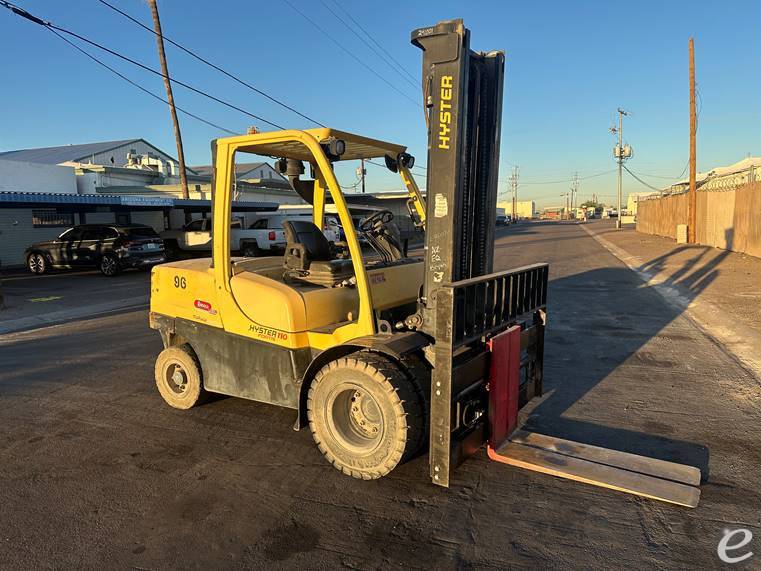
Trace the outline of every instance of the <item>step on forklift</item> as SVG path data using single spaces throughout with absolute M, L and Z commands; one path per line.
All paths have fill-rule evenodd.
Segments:
M 185 410 L 201 403 L 209 393 L 219 393 L 295 409 L 295 430 L 308 425 L 320 452 L 340 471 L 359 480 L 380 478 L 408 459 L 428 451 L 431 482 L 448 488 L 452 469 L 485 446 L 491 460 L 687 506 L 698 504 L 700 472 L 694 468 L 520 431 L 517 411 L 531 399 L 542 395 L 544 334 L 547 319 L 548 265 L 542 263 L 494 273 L 493 259 L 504 68 L 504 52 L 477 53 L 470 49 L 470 35 L 460 19 L 413 31 L 412 43 L 423 51 L 423 95 L 428 133 L 427 194 L 423 197 L 411 173 L 414 162 L 406 147 L 328 128 L 266 132 L 213 140 L 213 258 L 171 262 L 152 269 L 150 326 L 160 332 L 164 346 L 154 366 L 157 388 L 168 405 Z M 236 156 L 248 153 L 275 157 L 278 170 L 286 175 L 294 191 L 314 208 L 311 220 L 285 221 L 286 255 L 254 259 L 230 256 L 230 221 Z M 398 173 L 409 195 L 408 205 L 412 218 L 425 232 L 424 257 L 409 256 L 391 227 L 392 213 L 382 209 L 363 220 L 357 229 L 333 170 L 334 163 L 362 159 L 382 159 L 390 170 Z M 347 238 L 344 246 L 330 245 L 322 233 L 326 204 L 332 203 Z M 376 253 L 363 251 L 360 234 Z M 304 179 L 306 162 L 311 176 Z

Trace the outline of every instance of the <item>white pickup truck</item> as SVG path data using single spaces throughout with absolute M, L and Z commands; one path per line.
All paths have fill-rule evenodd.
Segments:
M 231 220 L 231 251 L 247 257 L 254 257 L 283 254 L 285 250 L 286 242 L 282 222 L 291 219 L 302 219 L 307 214 L 273 214 L 258 216 L 248 229 L 244 228 L 240 219 Z M 178 258 L 182 252 L 193 253 L 212 252 L 212 219 L 199 219 L 186 224 L 182 229 L 164 231 L 159 234 L 164 242 L 168 258 Z M 323 232 L 330 243 L 337 244 L 341 239 L 340 227 L 333 216 L 326 216 Z
M 251 229 L 283 231 L 283 222 L 287 220 L 302 220 L 304 219 L 311 220 L 311 213 L 305 213 L 290 212 L 286 213 L 280 213 L 257 216 L 256 220 L 248 227 Z M 329 242 L 334 244 L 340 241 L 341 238 L 340 227 L 335 217 L 329 215 L 325 217 L 325 222 L 322 231 Z
M 231 221 L 231 251 L 249 257 L 280 254 L 284 252 L 286 243 L 283 227 L 270 229 L 255 227 L 256 222 L 248 229 L 244 229 L 241 221 L 236 219 Z M 199 219 L 188 223 L 180 230 L 166 230 L 159 234 L 164 242 L 167 254 L 171 258 L 177 258 L 182 252 L 193 253 L 212 252 L 212 219 Z

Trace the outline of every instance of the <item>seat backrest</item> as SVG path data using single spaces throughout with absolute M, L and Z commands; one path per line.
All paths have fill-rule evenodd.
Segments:
M 304 248 L 307 257 L 309 261 L 327 261 L 331 260 L 331 256 L 330 245 L 326 237 L 312 221 L 302 220 L 287 220 L 282 222 L 288 248 L 292 245 L 301 244 Z

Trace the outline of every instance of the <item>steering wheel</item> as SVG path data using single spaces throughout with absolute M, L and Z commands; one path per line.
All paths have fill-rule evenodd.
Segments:
M 362 221 L 360 223 L 358 227 L 361 232 L 369 232 L 379 223 L 386 224 L 392 220 L 393 220 L 393 213 L 389 210 L 381 210 L 369 216 Z

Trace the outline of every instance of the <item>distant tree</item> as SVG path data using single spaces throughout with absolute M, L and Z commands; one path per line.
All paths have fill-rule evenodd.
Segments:
M 602 208 L 604 205 L 600 203 L 590 200 L 584 202 L 579 206 L 582 208 L 587 208 L 591 207 L 596 208 Z

